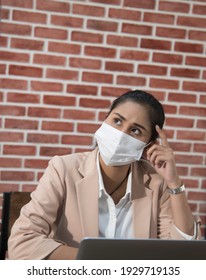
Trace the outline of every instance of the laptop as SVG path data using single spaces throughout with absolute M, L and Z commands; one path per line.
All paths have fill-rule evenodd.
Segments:
M 96 238 L 86 238 L 81 241 L 76 259 L 79 260 L 206 260 L 206 240 L 171 240 L 149 239 L 118 239 Z

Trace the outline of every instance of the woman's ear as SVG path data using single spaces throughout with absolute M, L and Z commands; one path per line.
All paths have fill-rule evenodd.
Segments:
M 147 151 L 150 147 L 156 143 L 157 143 L 157 140 L 152 140 L 154 141 L 150 141 L 146 146 L 144 149 L 142 156 L 143 159 L 147 160 L 147 154 L 146 156 Z

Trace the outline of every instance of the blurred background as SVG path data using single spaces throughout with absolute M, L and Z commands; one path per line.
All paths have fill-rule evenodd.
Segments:
M 150 92 L 163 104 L 166 114 L 165 131 L 175 152 L 178 170 L 187 188 L 188 197 L 193 213 L 200 216 L 202 220 L 202 235 L 205 236 L 206 213 L 206 55 L 206 0 L 181 1 L 145 0 L 81 0 L 77 1 L 45 0 L 1 0 L 0 45 L 0 167 L 0 222 L 2 209 L 2 193 L 13 191 L 33 191 L 52 156 L 91 150 L 94 146 L 93 135 L 103 121 L 111 103 L 117 96 L 131 89 L 140 89 Z

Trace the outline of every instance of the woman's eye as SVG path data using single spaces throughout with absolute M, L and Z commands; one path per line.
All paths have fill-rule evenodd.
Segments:
M 131 129 L 132 133 L 135 133 L 133 134 L 137 135 L 141 134 L 141 131 L 138 129 L 136 128 L 132 128 L 134 129 Z
M 116 125 L 121 125 L 122 121 L 121 119 L 117 118 L 116 119 L 115 117 L 114 122 Z

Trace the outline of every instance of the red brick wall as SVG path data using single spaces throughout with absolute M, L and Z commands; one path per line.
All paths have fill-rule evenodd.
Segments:
M 0 193 L 5 191 L 24 190 L 30 191 L 34 189 L 50 158 L 56 154 L 60 155 L 73 152 L 91 149 L 93 144 L 93 134 L 103 119 L 112 100 L 125 91 L 136 88 L 146 90 L 154 94 L 164 105 L 167 117 L 165 128 L 172 146 L 176 151 L 176 157 L 179 171 L 187 187 L 189 200 L 194 214 L 199 214 L 203 222 L 202 229 L 204 234 L 206 219 L 206 129 L 206 56 L 206 1 L 189 1 L 117 0 L 111 1 L 103 0 L 67 1 L 35 0 L 1 0 L 2 6 L 0 65 L 0 116 L 0 168 L 1 174 Z M 3 199 L 0 194 L 0 204 Z

